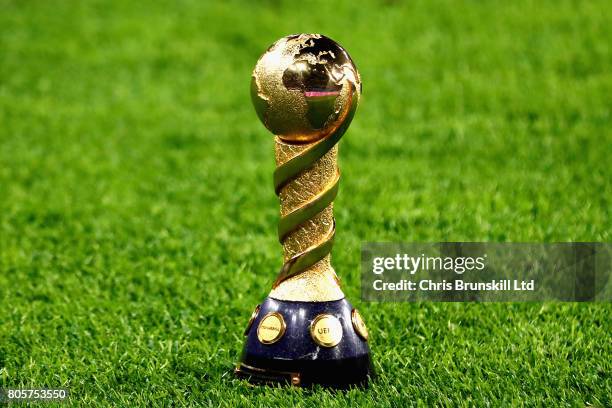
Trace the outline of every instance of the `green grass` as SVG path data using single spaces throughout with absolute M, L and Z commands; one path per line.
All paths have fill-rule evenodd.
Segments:
M 612 307 L 608 304 L 372 304 L 359 302 L 359 249 L 362 241 L 610 241 L 611 196 L 612 19 L 606 2 L 527 1 L 507 2 L 261 2 L 173 2 L 135 5 L 122 2 L 0 1 L 0 387 L 68 387 L 73 405 L 138 406 L 200 405 L 221 406 L 434 406 L 612 406 Z M 322 32 L 342 43 L 353 56 L 364 81 L 364 100 L 340 147 L 341 187 L 336 203 L 337 233 L 333 261 L 349 298 L 360 308 L 369 328 L 379 379 L 370 389 L 341 392 L 251 387 L 230 374 L 243 346 L 242 332 L 252 310 L 267 294 L 282 260 L 275 232 L 279 206 L 272 186 L 273 140 L 258 121 L 249 99 L 249 74 L 259 55 L 277 38 L 295 32 Z

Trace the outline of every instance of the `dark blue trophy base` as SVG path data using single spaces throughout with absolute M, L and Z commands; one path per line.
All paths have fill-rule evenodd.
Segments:
M 245 334 L 247 338 L 241 361 L 236 370 L 236 375 L 255 383 L 286 383 L 303 386 L 317 384 L 338 388 L 346 388 L 352 385 L 365 386 L 374 374 L 370 358 L 370 352 L 366 341 L 356 332 L 351 319 L 352 305 L 345 299 L 326 302 L 298 302 L 278 300 L 268 297 L 263 302 L 258 313 Z M 335 347 L 320 347 L 311 337 L 310 328 L 312 322 L 319 314 L 329 314 L 338 318 L 342 326 L 342 339 Z M 283 316 L 286 326 L 285 334 L 273 344 L 264 344 L 258 340 L 257 329 L 264 316 L 272 312 L 278 312 Z

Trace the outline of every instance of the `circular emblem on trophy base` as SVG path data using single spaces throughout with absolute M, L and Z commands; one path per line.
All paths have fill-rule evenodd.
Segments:
M 285 322 L 281 314 L 277 312 L 273 312 L 267 314 L 261 321 L 258 327 L 257 332 L 257 336 L 260 342 L 264 344 L 272 344 L 276 342 L 284 335 L 286 327 Z
M 351 318 L 353 326 L 357 334 L 361 337 L 366 341 L 368 341 L 369 335 L 367 328 L 360 314 L 357 309 L 353 309 L 351 313 Z
M 341 340 L 343 335 L 342 326 L 338 318 L 332 315 L 326 314 L 320 314 L 311 322 L 310 332 L 313 339 L 319 346 L 328 347 L 335 347 Z

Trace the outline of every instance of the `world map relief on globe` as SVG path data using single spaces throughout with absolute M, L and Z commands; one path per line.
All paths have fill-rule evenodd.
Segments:
M 324 36 L 316 34 L 304 34 L 285 37 L 273 44 L 258 62 L 254 71 L 251 86 L 251 93 L 255 108 L 261 120 L 268 129 L 285 140 L 300 142 L 308 142 L 318 140 L 330 132 L 340 121 L 346 111 L 356 107 L 361 91 L 361 81 L 354 64 L 344 49 L 334 41 Z

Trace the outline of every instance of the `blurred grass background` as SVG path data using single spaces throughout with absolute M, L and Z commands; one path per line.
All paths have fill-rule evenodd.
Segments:
M 609 304 L 367 304 L 359 301 L 359 250 L 362 241 L 610 241 L 611 195 L 612 20 L 607 2 L 526 1 L 208 2 L 0 1 L 0 387 L 69 387 L 72 405 L 148 406 L 188 405 L 324 406 L 485 405 L 612 406 L 612 310 Z M 282 260 L 275 232 L 279 206 L 272 187 L 273 141 L 258 120 L 249 101 L 249 76 L 258 57 L 276 38 L 296 32 L 321 32 L 341 43 L 356 61 L 364 83 L 364 100 L 340 148 L 341 188 L 336 202 L 337 234 L 333 261 L 350 299 L 359 307 L 369 326 L 379 379 L 370 389 L 345 392 L 250 387 L 230 374 L 242 348 L 242 333 L 252 309 L 266 296 Z

